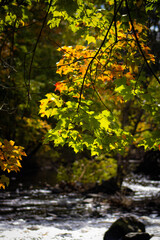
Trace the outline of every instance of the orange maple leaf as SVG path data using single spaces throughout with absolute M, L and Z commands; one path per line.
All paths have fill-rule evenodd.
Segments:
M 57 82 L 55 85 L 56 89 L 55 87 L 55 91 L 58 90 L 60 92 L 68 89 L 68 88 L 65 83 L 61 82 Z

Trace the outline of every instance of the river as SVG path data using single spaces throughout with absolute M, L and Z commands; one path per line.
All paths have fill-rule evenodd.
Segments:
M 102 240 L 105 232 L 116 219 L 129 213 L 124 209 L 109 205 L 106 200 L 107 196 L 103 194 L 91 194 L 86 196 L 73 193 L 67 194 L 53 194 L 51 189 L 44 187 L 36 187 L 24 188 L 20 183 L 16 190 L 0 192 L 0 239 L 5 240 L 39 240 L 41 239 L 48 240 L 52 239 L 57 240 Z M 146 202 L 150 199 L 154 198 L 154 200 L 160 196 L 160 181 L 150 181 L 145 178 L 134 175 L 124 181 L 123 186 L 129 186 L 134 192 L 134 196 L 128 196 L 129 201 L 131 199 L 138 203 L 141 202 Z M 146 206 L 142 204 L 130 208 L 130 212 L 146 223 L 146 232 L 154 235 L 153 240 L 160 240 L 160 211 L 158 208 L 154 208 L 153 202 L 148 202 L 151 204 Z

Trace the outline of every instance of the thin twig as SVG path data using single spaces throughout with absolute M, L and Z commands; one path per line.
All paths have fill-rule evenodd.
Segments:
M 14 68 L 14 67 L 9 64 L 2 58 L 0 58 L 0 60 L 4 65 L 4 67 L 8 68 L 13 71 L 16 72 L 18 71 Z
M 84 84 L 86 77 L 91 65 L 92 65 L 93 61 L 94 61 L 101 50 L 106 41 L 107 38 L 110 30 L 113 24 L 113 22 L 114 22 L 118 12 L 122 4 L 123 0 L 122 0 L 119 5 L 117 9 L 114 14 L 113 18 L 110 24 L 106 34 L 99 48 L 94 56 L 88 65 L 86 71 L 84 75 L 83 80 L 80 91 L 80 95 L 79 102 L 77 110 L 78 112 L 81 101 L 82 94 L 83 90 Z
M 28 86 L 28 100 L 29 102 L 29 97 L 30 85 L 31 75 L 32 67 L 36 51 L 37 46 L 39 42 L 42 32 L 48 16 L 50 8 L 52 4 L 52 1 L 54 0 L 51 0 L 46 14 L 44 18 L 43 23 L 41 28 L 36 42 L 33 50 L 32 51 L 32 56 L 29 69 L 29 73 L 28 77 L 29 81 Z
M 137 36 L 136 30 L 135 30 L 133 22 L 131 17 L 130 10 L 128 5 L 128 1 L 126 0 L 125 1 L 127 10 L 129 18 L 132 28 L 136 41 L 137 45 L 142 56 L 143 57 L 146 64 L 148 68 L 160 85 L 160 81 L 159 78 L 158 78 L 149 64 L 143 51 L 141 45 Z
M 135 91 L 136 87 L 137 87 L 138 81 L 142 72 L 142 71 L 144 67 L 145 61 L 142 65 L 138 75 L 137 78 L 134 91 Z
M 107 110 L 111 112 L 111 111 L 106 104 L 105 104 L 100 95 L 96 89 L 94 85 L 93 86 L 94 90 L 98 97 L 100 101 L 104 106 Z
M 74 60 L 70 63 L 63 64 L 56 66 L 42 67 L 31 67 L 34 69 L 56 69 L 60 67 L 67 66 L 71 66 L 69 65 L 73 64 L 77 62 L 80 62 L 84 60 L 91 59 L 92 57 L 83 58 L 81 57 L 80 59 L 76 59 Z
M 115 41 L 117 44 L 118 38 L 117 29 L 117 25 L 116 16 L 114 21 L 115 31 Z M 117 5 L 117 1 L 115 0 L 114 1 L 114 16 L 116 13 Z

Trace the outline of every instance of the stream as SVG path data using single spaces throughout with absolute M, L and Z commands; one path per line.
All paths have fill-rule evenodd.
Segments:
M 131 205 L 129 212 L 125 209 L 110 205 L 106 200 L 108 195 L 102 194 L 90 194 L 86 195 L 72 193 L 68 194 L 53 194 L 52 189 L 45 187 L 34 187 L 34 186 L 25 189 L 21 183 L 15 190 L 9 191 L 7 190 L 0 192 L 0 239 L 5 240 L 39 240 L 41 239 L 48 240 L 52 239 L 57 240 L 102 240 L 105 232 L 115 220 L 122 216 L 126 215 L 130 213 L 134 215 L 146 223 L 146 232 L 154 235 L 153 240 L 160 240 L 160 209 L 154 206 L 152 200 L 147 206 L 139 203 L 147 202 L 150 199 L 154 198 L 154 201 L 160 197 L 160 181 L 151 181 L 146 178 L 134 175 L 124 181 L 123 185 L 130 188 L 134 191 L 134 195 L 127 197 L 128 201 L 133 200 L 136 204 L 132 209 Z

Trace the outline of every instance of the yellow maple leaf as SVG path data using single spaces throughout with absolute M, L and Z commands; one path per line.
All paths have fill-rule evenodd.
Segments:
M 96 41 L 95 37 L 87 35 L 86 40 L 88 43 L 89 45 L 92 41 L 92 43 L 96 43 Z

